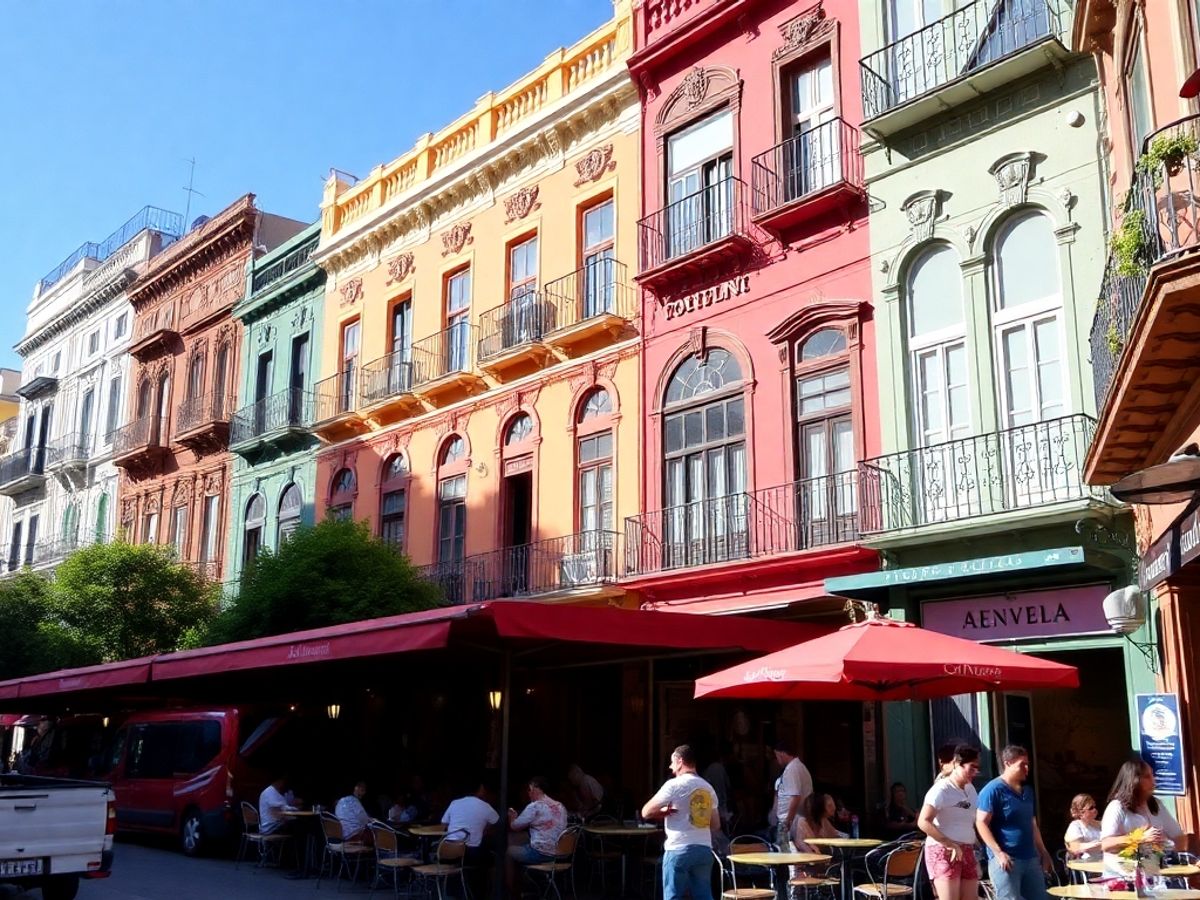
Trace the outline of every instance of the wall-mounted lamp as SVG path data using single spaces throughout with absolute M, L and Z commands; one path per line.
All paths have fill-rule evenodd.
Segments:
M 493 712 L 499 711 L 502 704 L 502 692 L 498 690 L 489 691 L 488 698 L 490 707 Z
M 327 706 L 327 714 L 329 719 L 336 720 L 340 717 L 340 705 L 336 703 L 332 703 Z
M 1132 637 L 1149 619 L 1148 603 L 1144 592 L 1137 585 L 1130 585 L 1109 593 L 1103 600 L 1103 610 L 1106 621 L 1113 632 L 1124 637 L 1143 654 L 1151 671 L 1157 675 L 1157 646 L 1151 633 L 1151 640 L 1144 642 L 1137 641 Z
M 109 717 L 105 716 L 102 720 L 102 726 L 105 730 L 109 727 L 110 721 Z

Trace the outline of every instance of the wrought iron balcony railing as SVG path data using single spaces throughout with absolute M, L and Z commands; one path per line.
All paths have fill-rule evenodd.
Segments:
M 607 531 L 591 531 L 529 543 L 423 567 L 418 570 L 422 577 L 437 584 L 442 590 L 448 603 L 456 604 L 488 600 L 523 598 L 594 587 L 615 581 L 618 574 L 620 534 Z
M 988 515 L 1035 508 L 1067 501 L 1103 498 L 1103 489 L 1088 486 L 1083 479 L 1083 462 L 1096 427 L 1093 418 L 1077 414 L 887 455 L 862 462 L 860 478 L 863 508 L 860 523 L 862 533 L 880 533 L 959 521 Z
M 761 215 L 823 192 L 840 185 L 862 188 L 863 182 L 863 164 L 859 149 L 859 131 L 838 117 L 793 137 L 754 157 L 752 164 L 752 182 L 755 215 Z
M 740 179 L 730 176 L 676 201 L 641 219 L 638 224 L 640 260 L 640 269 L 643 273 L 682 259 L 732 236 L 746 235 L 749 217 L 746 207 L 746 186 Z
M 156 415 L 144 417 L 129 423 L 116 430 L 113 434 L 113 451 L 115 456 L 122 456 L 145 448 L 161 446 L 162 419 Z
M 1058 0 L 974 0 L 941 19 L 878 50 L 860 61 L 864 115 L 869 120 L 927 94 L 1047 38 L 1062 34 L 1062 15 Z
M 282 258 L 261 269 L 256 269 L 252 278 L 252 293 L 258 293 L 274 283 L 303 268 L 309 263 L 318 243 L 318 239 L 314 237 L 289 252 Z
M 1142 146 L 1143 156 L 1128 192 L 1119 228 L 1121 251 L 1110 249 L 1090 333 L 1090 349 L 1097 409 L 1103 409 L 1120 359 L 1130 341 L 1131 333 L 1146 294 L 1150 270 L 1159 263 L 1200 247 L 1200 152 L 1186 148 L 1200 146 L 1200 116 L 1194 115 L 1180 119 L 1148 136 Z M 1176 152 L 1149 155 L 1153 149 L 1180 146 Z
M 355 411 L 358 403 L 358 368 L 352 367 L 346 370 L 324 379 L 314 384 L 314 422 L 319 423 L 332 420 Z
M 369 405 L 411 392 L 413 367 L 411 359 L 412 355 L 411 348 L 395 351 L 362 366 L 360 390 L 363 403 Z
M 45 459 L 47 467 L 81 465 L 85 464 L 90 454 L 91 442 L 91 434 L 73 433 L 54 440 L 47 445 Z
M 237 411 L 230 420 L 230 444 L 236 444 L 246 442 L 277 431 L 306 428 L 312 423 L 313 409 L 313 397 L 309 392 L 299 389 L 288 389 L 262 399 Z
M 779 486 L 699 500 L 625 519 L 625 575 L 630 576 L 773 556 L 857 540 L 858 534 L 858 472 L 853 471 L 800 480 Z
M 417 388 L 451 375 L 471 372 L 474 367 L 477 338 L 477 329 L 464 321 L 415 343 L 412 348 L 413 386 Z
M 43 446 L 32 446 L 17 451 L 0 459 L 0 486 L 11 485 L 30 476 L 43 476 L 47 449 Z
M 208 394 L 186 399 L 180 406 L 176 421 L 176 434 L 184 434 L 209 426 L 228 422 L 234 405 L 234 397 L 223 392 L 213 392 Z
M 637 313 L 635 295 L 629 284 L 626 265 L 614 259 L 602 258 L 593 261 L 569 274 L 548 283 L 542 290 L 542 298 L 552 309 L 550 333 L 561 332 L 593 319 L 611 315 L 630 321 Z
M 555 307 L 544 300 L 539 292 L 529 291 L 481 314 L 478 329 L 479 336 L 478 357 L 480 361 L 485 361 L 522 346 L 542 341 L 545 335 L 555 328 Z

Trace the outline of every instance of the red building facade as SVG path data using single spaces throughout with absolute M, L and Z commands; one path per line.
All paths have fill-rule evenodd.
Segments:
M 626 581 L 650 607 L 704 613 L 777 609 L 824 597 L 824 578 L 877 568 L 876 554 L 858 545 L 859 462 L 879 451 L 866 200 L 859 149 L 858 28 L 856 2 L 836 0 L 806 8 L 776 0 L 712 0 L 690 4 L 647 0 L 635 10 L 635 51 L 629 66 L 642 98 L 643 216 L 639 223 L 639 284 L 642 290 L 643 492 L 640 515 L 626 520 Z

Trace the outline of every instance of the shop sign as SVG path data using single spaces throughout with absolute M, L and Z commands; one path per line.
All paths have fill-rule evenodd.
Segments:
M 1193 509 L 1174 521 L 1141 557 L 1139 564 L 1139 586 L 1144 591 L 1149 590 L 1174 575 L 1184 566 L 1200 557 L 1200 509 Z
M 861 575 L 832 577 L 825 580 L 825 588 L 828 593 L 836 595 L 852 595 L 858 591 L 910 584 L 950 580 L 975 576 L 992 576 L 1044 568 L 1079 564 L 1085 561 L 1082 547 L 1065 547 L 1041 551 L 1031 551 L 920 566 L 887 569 Z
M 1018 640 L 1086 634 L 1111 634 L 1101 606 L 1108 589 L 1105 585 L 1088 585 L 1053 590 L 1027 591 L 943 601 L 928 601 L 922 604 L 922 626 L 933 631 L 979 642 Z
M 1183 752 L 1177 694 L 1172 693 L 1159 694 L 1136 694 L 1136 701 L 1141 755 L 1155 772 L 1155 794 L 1182 796 L 1186 793 Z
M 708 287 L 664 302 L 664 309 L 667 321 L 686 314 L 741 295 L 749 291 L 749 274 L 743 274 L 727 280 L 717 285 Z

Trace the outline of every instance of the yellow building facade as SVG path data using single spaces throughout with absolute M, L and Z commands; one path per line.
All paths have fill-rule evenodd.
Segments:
M 368 521 L 375 532 L 402 548 L 456 602 L 527 596 L 585 602 L 619 601 L 620 529 L 625 516 L 636 514 L 639 502 L 639 347 L 637 294 L 635 290 L 639 101 L 624 64 L 632 46 L 629 7 L 619 4 L 615 18 L 502 91 L 483 96 L 473 110 L 358 182 L 335 171 L 325 187 L 317 262 L 329 273 L 315 396 L 315 429 L 325 443 L 317 461 L 316 511 Z

